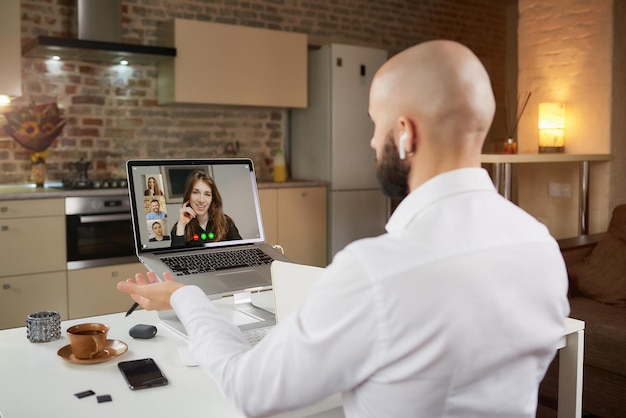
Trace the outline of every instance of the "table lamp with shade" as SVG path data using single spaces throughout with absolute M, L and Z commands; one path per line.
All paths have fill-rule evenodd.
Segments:
M 538 125 L 539 135 L 539 153 L 564 153 L 564 148 L 565 113 L 565 105 L 562 103 L 549 102 L 549 103 L 539 103 Z

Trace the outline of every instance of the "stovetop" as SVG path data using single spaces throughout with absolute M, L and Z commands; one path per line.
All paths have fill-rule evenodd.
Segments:
M 122 189 L 127 188 L 127 179 L 72 179 L 70 180 L 63 180 L 62 188 L 70 190 L 78 190 L 101 189 L 115 189 L 117 188 Z

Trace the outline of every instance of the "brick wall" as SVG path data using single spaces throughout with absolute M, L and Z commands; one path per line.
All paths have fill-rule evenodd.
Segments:
M 24 95 L 16 104 L 57 102 L 68 122 L 62 134 L 50 148 L 47 166 L 49 179 L 58 180 L 68 176 L 69 163 L 82 157 L 94 163 L 89 176 L 96 178 L 124 176 L 124 161 L 129 158 L 223 156 L 235 141 L 239 142 L 242 156 L 253 158 L 261 180 L 271 178 L 272 156 L 276 146 L 287 142 L 288 109 L 212 106 L 156 106 L 156 66 L 115 67 L 94 63 L 68 61 L 56 63 L 34 58 L 22 58 Z M 122 0 L 123 42 L 156 45 L 156 22 L 176 18 L 192 19 L 307 33 L 312 44 L 339 42 L 387 49 L 390 56 L 417 42 L 438 38 L 452 39 L 465 43 L 482 58 L 491 74 L 498 103 L 504 103 L 505 71 L 506 2 L 490 0 L 459 1 L 455 0 L 397 0 L 384 2 L 371 0 Z M 22 40 L 39 35 L 76 37 L 75 0 L 22 0 Z M 0 184 L 27 182 L 30 171 L 29 152 L 0 131 Z

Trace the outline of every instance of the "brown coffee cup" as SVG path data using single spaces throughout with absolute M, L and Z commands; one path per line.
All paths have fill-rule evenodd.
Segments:
M 101 323 L 83 323 L 68 328 L 67 333 L 70 341 L 72 353 L 77 359 L 90 359 L 98 357 L 104 353 L 109 327 Z

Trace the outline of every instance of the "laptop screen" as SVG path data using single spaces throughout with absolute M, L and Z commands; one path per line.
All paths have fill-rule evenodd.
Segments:
M 239 244 L 260 243 L 265 241 L 258 198 L 256 180 L 252 160 L 243 158 L 223 159 L 179 160 L 131 160 L 127 162 L 127 169 L 136 248 L 138 253 L 165 251 L 184 248 L 216 247 Z

